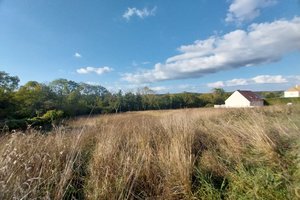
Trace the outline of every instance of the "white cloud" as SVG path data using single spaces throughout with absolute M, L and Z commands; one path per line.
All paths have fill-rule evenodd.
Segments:
M 287 79 L 280 75 L 275 76 L 265 75 L 259 75 L 261 76 L 257 76 L 251 79 L 256 83 L 258 84 L 273 83 L 284 83 L 288 82 Z
M 100 68 L 92 67 L 88 67 L 82 68 L 75 70 L 78 72 L 76 73 L 82 74 L 86 74 L 95 73 L 99 75 L 110 72 L 114 69 L 107 66 L 103 66 L 105 67 L 98 67 Z
M 75 51 L 74 57 L 79 58 L 83 57 L 82 56 L 80 53 L 76 52 Z
M 244 79 L 233 79 L 228 81 L 227 81 L 225 85 L 228 86 L 245 85 L 248 85 L 249 84 L 248 80 Z
M 213 83 L 208 83 L 207 86 L 213 88 L 221 88 L 225 86 L 224 82 L 222 81 L 218 81 Z
M 300 17 L 296 17 L 291 20 L 277 20 L 271 23 L 251 24 L 247 30 L 236 30 L 228 33 L 222 36 L 212 36 L 208 39 L 195 41 L 194 44 L 179 47 L 180 54 L 167 59 L 165 63 L 157 63 L 153 69 L 149 69 L 133 73 L 128 73 L 123 75 L 123 79 L 129 82 L 136 83 L 154 82 L 166 80 L 177 79 L 194 78 L 203 76 L 207 74 L 214 73 L 219 71 L 252 66 L 270 63 L 278 61 L 285 55 L 291 52 L 300 51 Z
M 289 79 L 291 80 L 295 78 L 293 77 L 284 77 L 281 75 L 260 75 L 255 77 L 247 79 L 235 79 L 224 81 L 219 81 L 212 83 L 208 83 L 207 86 L 213 88 L 225 87 L 240 86 L 245 85 L 264 84 L 278 84 L 290 82 L 287 80 Z
M 260 15 L 260 12 L 262 8 L 268 7 L 276 4 L 278 0 L 233 0 L 228 10 L 228 12 L 225 21 L 228 22 L 233 22 L 240 23 L 246 21 L 250 21 L 254 19 Z
M 164 86 L 156 86 L 154 87 L 150 87 L 150 89 L 156 92 L 162 92 L 168 90 L 168 88 Z
M 88 81 L 84 83 L 95 86 L 101 86 L 101 84 L 97 82 Z
M 136 16 L 142 19 L 146 17 L 153 16 L 155 16 L 157 8 L 156 5 L 154 8 L 150 9 L 146 8 L 146 7 L 142 9 L 138 9 L 134 7 L 132 8 L 128 8 L 124 13 L 122 17 L 126 19 L 128 21 L 132 18 L 130 17 Z

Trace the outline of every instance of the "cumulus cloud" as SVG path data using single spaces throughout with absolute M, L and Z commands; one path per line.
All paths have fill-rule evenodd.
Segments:
M 228 22 L 235 22 L 240 23 L 246 21 L 250 21 L 254 19 L 260 15 L 261 9 L 271 6 L 276 4 L 278 2 L 275 0 L 233 0 L 228 10 L 228 12 L 225 21 Z
M 243 67 L 247 67 L 270 63 L 278 61 L 285 55 L 291 52 L 300 51 L 300 17 L 296 17 L 291 20 L 279 20 L 269 23 L 251 24 L 247 30 L 236 30 L 228 33 L 222 36 L 212 36 L 205 40 L 199 40 L 190 45 L 186 45 L 179 48 L 180 54 L 167 59 L 165 63 L 157 63 L 153 69 L 147 69 L 133 73 L 124 74 L 123 79 L 133 83 L 138 83 L 153 82 L 176 79 L 194 78 L 221 71 Z
M 130 17 L 136 16 L 142 19 L 146 17 L 153 16 L 155 16 L 157 8 L 156 5 L 155 7 L 151 9 L 147 8 L 146 7 L 142 9 L 138 9 L 134 7 L 132 8 L 127 8 L 127 9 L 124 13 L 122 17 L 128 21 L 132 18 Z
M 76 52 L 75 51 L 74 57 L 79 58 L 83 57 L 82 56 L 80 53 Z
M 261 76 L 257 76 L 252 79 L 255 83 L 259 84 L 272 83 L 284 83 L 288 82 L 287 79 L 280 75 L 275 76 L 265 75 L 259 75 Z
M 281 75 L 260 75 L 255 77 L 247 79 L 235 79 L 224 81 L 219 81 L 212 83 L 208 83 L 207 86 L 213 88 L 227 87 L 236 86 L 248 85 L 259 84 L 272 84 L 287 83 L 289 78 L 294 79 L 294 77 L 284 77 Z
M 76 70 L 78 72 L 76 73 L 82 74 L 86 74 L 95 73 L 99 75 L 110 72 L 114 69 L 107 66 L 103 66 L 105 67 L 100 67 L 98 68 L 94 67 L 90 67 L 80 68 Z

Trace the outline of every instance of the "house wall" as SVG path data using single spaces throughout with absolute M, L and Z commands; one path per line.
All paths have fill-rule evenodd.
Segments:
M 284 97 L 288 98 L 291 97 L 300 97 L 300 92 L 298 91 L 285 91 L 284 93 Z
M 251 105 L 250 106 L 250 101 L 249 101 L 242 95 L 237 91 L 235 91 L 225 102 L 225 106 L 228 107 L 250 107 Z
M 264 101 L 253 101 L 249 104 L 252 106 L 264 106 Z

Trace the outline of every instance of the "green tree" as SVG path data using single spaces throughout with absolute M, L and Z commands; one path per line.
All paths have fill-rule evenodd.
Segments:
M 123 105 L 124 111 L 134 111 L 141 110 L 142 108 L 141 96 L 139 94 L 135 95 L 135 94 L 131 92 L 127 92 L 124 96 L 123 100 L 124 98 Z
M 172 98 L 170 94 L 166 94 L 159 96 L 158 99 L 159 108 L 162 109 L 172 109 Z
M 118 113 L 121 110 L 123 102 L 123 100 L 122 91 L 120 90 L 119 89 L 118 93 L 108 95 L 109 100 L 109 104 L 112 110 L 113 109 L 116 112 L 114 113 Z
M 11 117 L 14 115 L 16 108 L 16 104 L 14 96 L 14 91 L 18 88 L 19 78 L 16 76 L 11 76 L 7 73 L 3 71 L 0 71 L 0 119 L 4 119 L 10 117 Z
M 50 102 L 54 97 L 50 90 L 46 85 L 38 83 L 39 82 L 34 81 L 30 81 L 27 83 L 18 90 L 15 95 L 16 100 L 18 103 L 18 110 L 17 112 L 20 117 L 31 117 L 38 116 L 44 113 L 49 109 L 51 109 L 55 106 L 54 102 Z
M 182 95 L 178 94 L 174 94 L 171 96 L 172 100 L 172 108 L 174 109 L 183 108 L 184 104 L 184 99 L 183 101 Z
M 63 96 L 65 96 L 69 94 L 74 91 L 78 90 L 79 88 L 79 84 L 73 81 L 70 81 L 66 79 L 59 79 L 52 81 L 49 85 L 50 89 L 58 95 Z
M 159 103 L 158 98 L 154 91 L 149 88 L 149 87 L 145 87 L 138 90 L 137 95 L 140 95 L 141 97 L 142 108 L 145 110 L 154 109 L 158 109 L 159 107 Z
M 1 89 L 5 92 L 10 92 L 16 90 L 18 88 L 18 84 L 20 80 L 19 79 L 17 76 L 11 76 L 7 73 L 3 71 L 0 71 L 0 89 Z
M 226 91 L 222 88 L 214 88 L 212 91 L 214 95 L 220 96 L 224 96 L 225 92 Z
M 14 98 L 14 94 L 11 92 L 7 92 L 3 89 L 0 89 L 0 119 L 3 119 L 11 117 L 14 115 L 16 109 L 16 105 L 17 105 Z
M 109 108 L 109 99 L 105 99 L 105 98 L 109 98 L 110 94 L 110 92 L 105 88 L 99 85 L 92 85 L 84 83 L 80 83 L 80 88 L 81 98 L 82 102 L 89 112 L 91 112 L 93 109 L 93 113 L 101 113 L 103 110 L 105 102 L 106 100 L 107 113 L 108 111 L 110 112 L 108 106 Z
M 185 108 L 190 107 L 196 107 L 197 102 L 197 98 L 194 94 L 186 92 L 185 92 L 180 95 L 182 95 L 183 105 Z
M 92 85 L 85 83 L 80 83 L 79 85 L 81 93 L 81 94 L 89 96 L 94 96 L 92 97 L 98 96 L 102 96 L 102 97 L 110 92 L 105 88 L 99 85 Z
M 214 88 L 213 91 L 213 95 L 214 99 L 213 103 L 218 105 L 223 104 L 225 103 L 226 95 L 224 94 L 226 94 L 224 89 L 220 88 Z

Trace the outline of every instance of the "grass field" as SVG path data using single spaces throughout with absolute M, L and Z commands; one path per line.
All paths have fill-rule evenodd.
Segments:
M 25 134 L 19 133 L 0 136 L 0 199 L 162 199 L 300 199 L 300 106 L 294 106 L 270 107 L 255 109 L 193 109 L 137 112 L 111 115 L 104 115 L 87 118 L 80 118 L 66 122 L 66 125 L 56 128 L 50 133 L 44 134 L 34 131 Z

